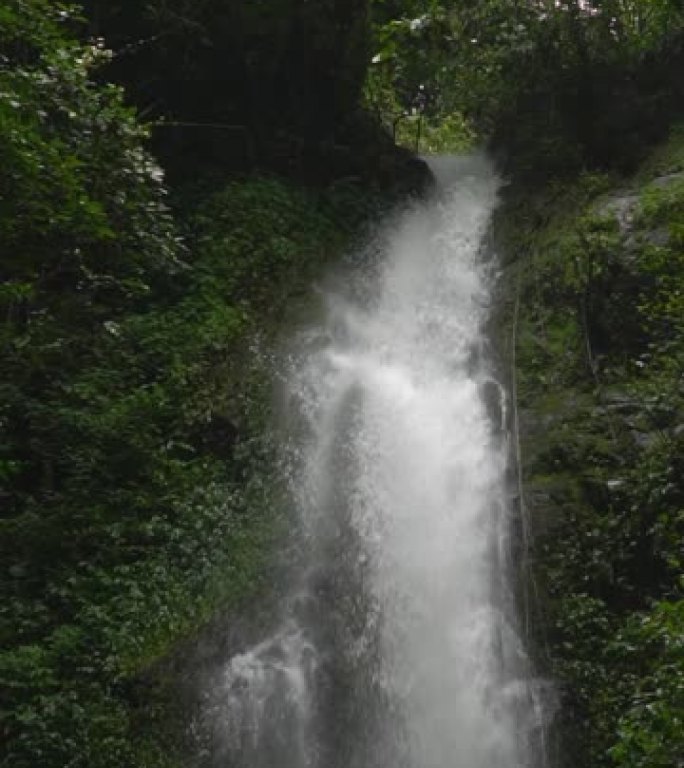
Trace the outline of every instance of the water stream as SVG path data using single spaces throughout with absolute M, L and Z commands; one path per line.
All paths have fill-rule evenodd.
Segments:
M 495 379 L 486 331 L 497 265 L 483 244 L 500 183 L 484 157 L 433 160 L 439 189 L 429 201 L 413 205 L 384 224 L 373 243 L 325 292 L 326 320 L 297 338 L 287 374 L 289 399 L 298 424 L 292 486 L 299 521 L 302 556 L 270 637 L 228 660 L 216 683 L 220 705 L 215 713 L 222 742 L 214 761 L 221 768 L 538 768 L 544 761 L 542 708 L 518 626 L 510 542 L 514 509 L 509 500 L 510 453 L 506 395 Z

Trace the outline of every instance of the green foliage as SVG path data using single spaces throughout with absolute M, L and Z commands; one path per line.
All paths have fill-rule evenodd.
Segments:
M 630 698 L 628 708 L 620 718 L 618 726 L 619 739 L 609 752 L 613 762 L 622 768 L 644 768 L 652 766 L 676 766 L 681 759 L 682 733 L 684 725 L 684 599 L 677 602 L 659 602 L 649 615 L 634 618 L 618 635 L 611 648 L 616 655 L 637 656 L 640 672 L 636 680 L 636 691 Z
M 392 88 L 399 104 L 406 108 L 410 107 L 420 85 L 430 85 L 431 111 L 445 113 L 447 104 L 441 101 L 448 98 L 449 90 L 436 87 L 440 77 L 447 78 L 447 73 L 443 71 L 443 65 L 449 61 L 445 56 L 448 51 L 448 14 L 442 4 L 436 0 L 425 2 L 384 3 L 376 1 L 373 5 L 375 54 L 372 61 L 371 78 L 380 83 L 383 76 L 388 86 Z
M 116 87 L 96 80 L 109 56 L 99 43 L 82 46 L 72 35 L 80 23 L 71 8 L 37 0 L 9 0 L 0 9 L 0 221 L 3 326 L 0 330 L 0 445 L 2 588 L 0 607 L 0 691 L 3 739 L 2 764 L 13 768 L 171 766 L 182 745 L 182 731 L 168 706 L 175 693 L 150 690 L 150 669 L 217 612 L 248 598 L 264 586 L 268 552 L 283 520 L 282 493 L 268 423 L 271 398 L 268 356 L 254 355 L 255 339 L 268 346 L 292 297 L 303 292 L 316 268 L 361 220 L 368 205 L 352 183 L 326 195 L 302 191 L 274 180 L 260 178 L 185 192 L 183 220 L 170 214 L 161 172 L 142 146 L 147 134 Z
M 500 213 L 499 232 L 519 258 L 508 268 L 519 272 L 520 312 L 517 347 L 525 477 L 534 539 L 530 556 L 533 579 L 541 591 L 540 641 L 547 648 L 549 668 L 564 692 L 561 717 L 562 755 L 572 746 L 572 759 L 588 765 L 618 768 L 677 765 L 684 750 L 682 741 L 684 652 L 682 646 L 682 536 L 684 532 L 684 398 L 680 384 L 684 361 L 681 292 L 684 276 L 680 232 L 684 189 L 680 179 L 681 133 L 675 129 L 669 146 L 656 151 L 634 178 L 611 183 L 606 177 L 582 177 L 571 187 L 559 185 L 537 197 L 522 196 Z
M 392 92 L 403 109 L 409 109 L 421 83 L 429 94 L 428 115 L 441 118 L 457 112 L 483 137 L 510 154 L 510 167 L 519 175 L 534 177 L 569 174 L 587 166 L 628 167 L 643 155 L 642 146 L 662 137 L 661 126 L 673 117 L 682 94 L 681 81 L 674 73 L 681 70 L 684 54 L 684 15 L 681 4 L 667 0 L 639 0 L 629 3 L 612 0 L 522 3 L 497 0 L 476 3 L 436 0 L 392 2 L 376 0 L 374 4 L 375 54 L 369 77 L 370 100 L 380 110 L 388 108 L 386 93 Z
M 374 37 L 375 52 L 366 78 L 365 97 L 367 107 L 375 112 L 400 145 L 428 154 L 455 153 L 470 148 L 473 140 L 473 131 L 462 115 L 461 105 L 452 99 L 454 91 L 451 83 L 453 63 L 448 22 L 449 14 L 439 1 L 390 3 L 377 1 L 373 3 Z

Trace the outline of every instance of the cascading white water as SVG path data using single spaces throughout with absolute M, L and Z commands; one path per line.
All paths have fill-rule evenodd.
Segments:
M 498 181 L 484 157 L 440 159 L 432 163 L 441 190 L 430 201 L 412 206 L 383 227 L 374 252 L 327 292 L 327 322 L 302 334 L 289 377 L 291 398 L 304 426 L 293 493 L 301 519 L 306 562 L 283 606 L 280 626 L 271 638 L 229 661 L 221 682 L 226 751 L 219 764 L 267 768 L 525 768 L 538 765 L 540 718 L 523 646 L 517 633 L 508 570 L 509 509 L 505 477 L 507 462 L 505 396 L 492 375 L 485 330 L 493 284 L 493 266 L 482 244 L 497 195 Z

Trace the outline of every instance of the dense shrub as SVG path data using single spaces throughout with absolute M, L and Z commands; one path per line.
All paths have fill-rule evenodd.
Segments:
M 372 7 L 375 26 L 375 55 L 369 77 L 372 100 L 380 110 L 411 109 L 421 84 L 427 93 L 426 114 L 432 119 L 460 114 L 507 160 L 507 168 L 519 178 L 541 179 L 560 174 L 572 174 L 584 167 L 634 168 L 647 146 L 663 138 L 668 122 L 681 111 L 684 94 L 680 73 L 684 65 L 684 14 L 680 3 L 669 0 L 639 0 L 627 3 L 618 0 L 517 2 L 506 0 L 446 3 L 441 0 L 376 0 Z
M 100 82 L 99 65 L 109 57 L 100 43 L 82 45 L 74 35 L 82 27 L 74 8 L 41 0 L 9 0 L 0 7 L 0 258 L 2 322 L 0 330 L 0 446 L 2 590 L 0 605 L 0 676 L 3 764 L 13 768 L 170 766 L 183 736 L 170 708 L 172 697 L 149 670 L 215 612 L 261 588 L 268 549 L 282 511 L 273 448 L 267 427 L 271 395 L 266 359 L 254 354 L 255 338 L 272 338 L 287 304 L 346 233 L 339 220 L 359 221 L 365 204 L 353 189 L 326 198 L 268 179 L 187 187 L 182 197 L 184 216 L 171 216 L 160 170 L 143 147 L 146 133 L 117 87 Z
M 682 724 L 684 720 L 684 649 L 682 645 L 682 537 L 684 533 L 684 394 L 680 383 L 684 362 L 682 291 L 684 263 L 680 232 L 684 219 L 684 146 L 681 129 L 639 169 L 637 176 L 617 180 L 593 175 L 527 196 L 517 187 L 500 213 L 499 225 L 520 287 L 517 344 L 518 387 L 523 426 L 523 465 L 533 540 L 527 574 L 540 595 L 537 626 L 540 651 L 561 692 L 557 764 L 623 767 L 679 766 L 684 751 Z

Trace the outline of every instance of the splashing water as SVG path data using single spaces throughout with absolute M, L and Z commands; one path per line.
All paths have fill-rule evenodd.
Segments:
M 229 661 L 219 682 L 222 704 L 217 715 L 224 745 L 216 765 L 261 768 L 529 768 L 543 762 L 543 721 L 539 699 L 516 623 L 508 552 L 510 512 L 505 478 L 508 464 L 506 397 L 493 375 L 485 330 L 495 270 L 482 244 L 497 195 L 498 180 L 483 157 L 440 159 L 432 164 L 441 191 L 430 200 L 402 212 L 384 227 L 372 252 L 327 294 L 327 321 L 302 335 L 289 377 L 291 398 L 305 428 L 293 491 L 301 521 L 305 563 L 283 607 L 281 624 L 270 638 Z

